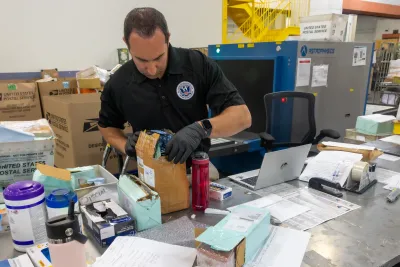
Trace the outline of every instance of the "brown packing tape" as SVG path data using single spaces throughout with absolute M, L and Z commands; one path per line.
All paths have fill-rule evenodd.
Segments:
M 208 229 L 202 228 L 196 228 L 194 229 L 195 239 L 198 237 Z M 201 244 L 201 242 L 197 241 L 195 241 L 195 247 L 198 248 Z
M 383 152 L 377 149 L 371 150 L 366 150 L 354 149 L 338 147 L 328 146 L 322 144 L 318 144 L 317 147 L 319 151 L 342 151 L 355 153 L 364 155 L 363 156 L 362 161 L 368 162 L 372 161 L 376 159 L 383 154 Z
M 60 180 L 69 181 L 71 180 L 71 172 L 67 170 L 54 167 L 47 165 L 41 164 L 37 164 L 36 167 L 41 173 L 47 176 L 49 176 Z
M 243 239 L 236 248 L 236 252 L 235 250 L 236 256 L 235 255 L 236 260 L 236 267 L 242 267 L 245 263 L 245 253 L 246 243 L 246 239 Z

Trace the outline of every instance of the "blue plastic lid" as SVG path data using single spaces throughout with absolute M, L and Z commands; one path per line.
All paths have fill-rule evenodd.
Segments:
M 46 203 L 47 207 L 52 208 L 67 208 L 69 205 L 69 201 L 73 200 L 75 204 L 78 200 L 76 193 L 67 189 L 56 189 L 51 192 L 46 198 Z

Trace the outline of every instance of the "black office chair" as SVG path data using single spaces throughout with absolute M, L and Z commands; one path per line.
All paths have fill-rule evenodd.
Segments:
M 294 147 L 309 144 L 316 144 L 326 137 L 336 139 L 340 138 L 340 134 L 334 130 L 326 129 L 322 130 L 316 138 L 315 105 L 315 97 L 312 93 L 298 92 L 288 92 L 278 92 L 264 95 L 264 101 L 266 113 L 266 132 L 260 133 L 261 141 L 261 146 L 269 151 L 279 147 Z

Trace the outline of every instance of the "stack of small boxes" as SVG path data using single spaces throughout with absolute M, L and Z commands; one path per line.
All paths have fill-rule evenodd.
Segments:
M 396 130 L 398 126 L 395 127 L 395 118 L 394 116 L 378 114 L 371 114 L 373 115 L 358 116 L 355 129 L 347 129 L 346 131 L 345 142 L 351 143 L 360 144 L 373 141 L 395 134 Z

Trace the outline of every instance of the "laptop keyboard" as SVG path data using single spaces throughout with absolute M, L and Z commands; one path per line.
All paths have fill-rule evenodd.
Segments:
M 255 186 L 258 178 L 258 176 L 254 177 L 252 177 L 240 180 L 242 181 L 240 182 L 243 182 L 253 186 Z

